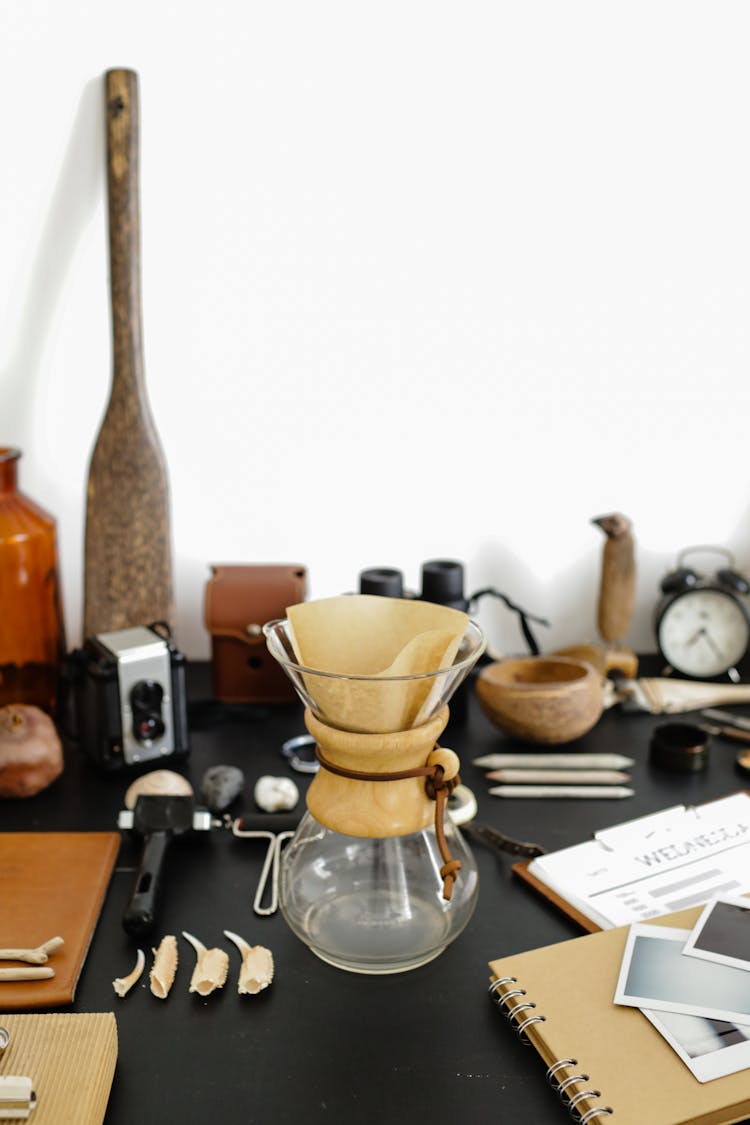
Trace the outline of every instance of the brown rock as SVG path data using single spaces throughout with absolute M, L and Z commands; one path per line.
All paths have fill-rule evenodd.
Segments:
M 0 708 L 0 797 L 20 798 L 33 796 L 51 784 L 63 771 L 63 755 L 61 742 L 54 724 L 48 715 L 35 706 L 24 704 L 10 704 Z

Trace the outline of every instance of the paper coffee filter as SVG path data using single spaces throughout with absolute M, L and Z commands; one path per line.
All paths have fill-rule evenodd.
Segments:
M 369 680 L 341 679 L 305 675 L 305 684 L 326 722 L 343 729 L 367 732 L 388 732 L 407 729 L 425 719 L 424 704 L 435 687 L 435 680 L 394 680 L 390 678 L 436 673 L 451 666 L 469 621 L 466 613 L 430 603 L 368 595 L 347 595 L 303 603 L 286 609 L 296 660 L 305 667 L 344 677 L 373 677 Z
M 409 675 L 435 671 L 444 666 L 447 635 L 459 642 L 469 621 L 466 614 L 447 607 L 417 600 L 390 598 L 364 594 L 343 596 L 300 603 L 287 609 L 296 654 L 300 663 L 310 668 L 343 675 L 381 676 L 388 675 Z

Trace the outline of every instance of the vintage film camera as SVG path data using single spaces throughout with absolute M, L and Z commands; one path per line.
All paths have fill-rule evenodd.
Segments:
M 67 659 L 72 733 L 79 741 L 83 750 L 100 766 L 108 770 L 116 770 L 156 760 L 185 756 L 189 750 L 184 658 L 158 624 L 95 635 L 86 639 L 83 646 Z

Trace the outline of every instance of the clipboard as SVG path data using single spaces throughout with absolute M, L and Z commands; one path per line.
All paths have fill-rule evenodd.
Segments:
M 602 926 L 584 913 L 557 890 L 551 887 L 530 868 L 537 856 L 516 862 L 512 866 L 513 873 L 578 925 L 584 932 L 595 933 L 602 931 Z M 606 838 L 617 833 L 632 824 L 667 815 L 675 810 L 670 808 L 603 829 L 594 835 L 594 839 Z M 736 790 L 719 798 L 715 798 L 699 805 L 686 807 L 700 810 L 739 794 L 750 796 L 750 790 Z M 633 917 L 631 921 L 642 920 L 653 920 Z M 544 853 L 548 856 L 558 854 L 554 853 Z M 561 853 L 568 849 L 560 849 Z
M 529 870 L 532 859 L 526 859 L 512 865 L 512 870 L 515 875 L 532 887 L 541 895 L 580 926 L 584 930 L 589 933 L 601 932 L 601 927 L 581 912 L 572 904 L 556 892 Z

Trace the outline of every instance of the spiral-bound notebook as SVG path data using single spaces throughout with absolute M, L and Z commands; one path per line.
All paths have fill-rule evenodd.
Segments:
M 731 1125 L 750 1117 L 750 1068 L 706 1083 L 698 1082 L 672 1048 L 639 1010 L 615 1005 L 613 999 L 629 927 L 619 927 L 490 962 L 494 981 L 489 992 L 509 1024 L 537 1050 L 547 1067 L 549 1079 L 573 1119 L 580 1123 L 623 1125 Z M 700 907 L 655 919 L 652 923 L 690 929 L 701 912 Z M 522 1106 L 515 1107 L 521 1117 Z

